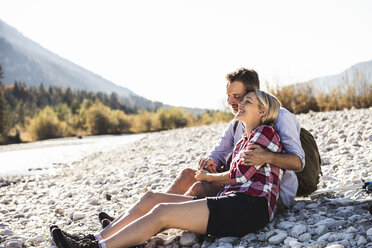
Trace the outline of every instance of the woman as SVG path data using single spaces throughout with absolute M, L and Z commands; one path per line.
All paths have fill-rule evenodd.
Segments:
M 242 152 L 249 149 L 250 145 L 257 144 L 274 152 L 282 152 L 279 136 L 270 125 L 276 119 L 281 104 L 274 96 L 259 90 L 254 90 L 246 94 L 235 117 L 245 124 L 247 132 L 235 147 L 233 157 L 229 171 L 222 173 L 210 173 L 202 170 L 197 172 L 196 179 L 200 181 L 216 182 L 226 184 L 225 188 L 215 197 L 194 200 L 192 197 L 162 193 L 147 192 L 134 207 L 126 214 L 119 217 L 94 237 L 90 235 L 80 239 L 73 237 L 54 226 L 51 232 L 55 243 L 58 248 L 79 247 L 110 248 L 135 246 L 144 242 L 162 230 L 170 228 L 182 229 L 201 234 L 206 234 L 220 236 L 242 236 L 249 232 L 254 232 L 265 226 L 273 217 L 276 209 L 275 205 L 279 195 L 279 188 L 280 180 L 283 174 L 283 170 L 269 164 L 250 166 L 243 166 Z

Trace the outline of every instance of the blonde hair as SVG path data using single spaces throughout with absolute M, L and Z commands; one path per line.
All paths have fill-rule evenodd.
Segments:
M 273 124 L 273 123 L 276 119 L 278 116 L 281 105 L 281 103 L 276 97 L 271 94 L 264 91 L 258 90 L 260 89 L 256 89 L 252 91 L 256 94 L 258 100 L 258 104 L 260 109 L 266 109 L 267 111 L 266 115 L 262 116 L 261 121 L 261 125 L 268 125 Z

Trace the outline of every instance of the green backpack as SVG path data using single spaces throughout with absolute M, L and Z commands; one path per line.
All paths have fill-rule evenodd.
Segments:
M 317 188 L 319 182 L 320 174 L 322 174 L 321 169 L 321 159 L 317 145 L 315 140 L 313 136 L 310 132 L 303 128 L 302 127 L 300 133 L 300 137 L 301 145 L 305 154 L 305 166 L 303 170 L 299 172 L 296 172 L 299 184 L 296 196 L 307 196 L 314 192 Z

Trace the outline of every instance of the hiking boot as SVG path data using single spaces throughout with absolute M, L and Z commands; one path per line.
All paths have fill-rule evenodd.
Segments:
M 94 235 L 90 234 L 86 235 L 80 234 L 75 235 L 71 234 L 68 233 L 63 231 L 60 229 L 62 233 L 65 236 L 75 240 L 88 239 L 92 240 L 96 240 Z M 50 231 L 52 234 L 52 230 L 56 228 L 60 228 L 56 225 L 51 225 L 50 227 Z
M 111 222 L 109 219 L 103 219 L 101 222 L 102 227 L 103 229 L 107 227 Z
M 107 219 L 111 221 L 112 221 L 116 218 L 110 216 L 106 213 L 104 212 L 100 212 L 98 216 L 100 222 L 101 222 L 105 219 Z
M 64 235 L 62 231 L 58 228 L 53 228 L 52 233 L 53 239 L 57 247 L 58 248 L 99 248 L 98 241 L 85 238 L 83 239 L 77 240 L 73 239 L 66 235 Z M 64 233 L 68 234 L 65 232 L 64 232 Z
M 62 232 L 59 228 L 54 228 L 51 230 L 51 234 L 54 242 L 57 248 L 70 248 L 70 247 L 65 238 L 65 237 Z

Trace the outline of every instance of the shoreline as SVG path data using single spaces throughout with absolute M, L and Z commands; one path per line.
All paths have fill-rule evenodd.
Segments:
M 16 184 L 11 183 L 0 188 L 0 248 L 11 247 L 53 247 L 49 232 L 49 225 L 56 224 L 65 230 L 78 233 L 94 233 L 100 229 L 97 216 L 100 211 L 104 211 L 116 217 L 134 204 L 143 193 L 149 190 L 164 192 L 181 170 L 188 167 L 195 168 L 200 157 L 206 154 L 218 140 L 227 124 L 217 124 L 209 126 L 201 126 L 149 133 L 142 139 L 108 152 L 98 152 L 70 164 L 64 164 L 49 174 L 26 176 L 15 176 Z M 160 247 L 178 247 L 184 245 L 185 238 L 193 237 L 190 247 L 269 247 L 325 247 L 331 245 L 338 247 L 371 247 L 372 237 L 372 218 L 367 208 L 372 199 L 371 195 L 357 189 L 316 198 L 297 198 L 291 209 L 275 217 L 274 221 L 255 234 L 249 234 L 241 238 L 231 237 L 221 238 L 213 240 L 205 237 L 173 229 L 158 235 L 156 241 Z M 349 185 L 362 178 L 368 180 L 372 180 L 372 108 L 365 109 L 310 113 L 297 115 L 301 125 L 312 132 L 317 141 L 320 153 L 324 163 L 322 167 L 323 175 L 320 180 L 319 189 L 327 189 Z M 107 201 L 107 194 L 112 197 Z

